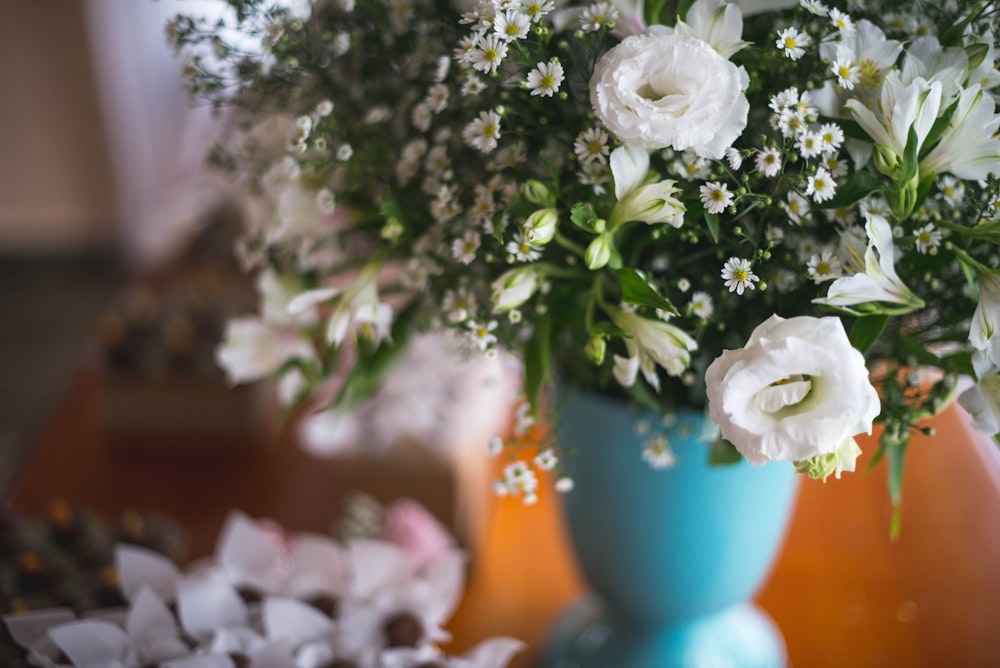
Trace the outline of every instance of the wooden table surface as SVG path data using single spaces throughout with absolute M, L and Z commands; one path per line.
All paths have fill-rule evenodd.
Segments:
M 791 666 L 968 667 L 1000 666 L 1000 459 L 981 445 L 961 412 L 953 408 L 935 419 L 936 437 L 916 437 L 911 445 L 904 482 L 903 529 L 897 541 L 889 538 L 890 507 L 886 493 L 884 467 L 825 483 L 803 481 L 796 511 L 783 550 L 758 599 L 785 633 Z M 109 516 L 130 505 L 165 513 L 185 526 L 193 557 L 209 554 L 227 510 L 236 507 L 255 517 L 269 517 L 294 530 L 328 530 L 339 499 L 368 475 L 363 467 L 313 459 L 286 439 L 240 454 L 124 452 L 113 446 L 93 408 L 99 388 L 94 374 L 84 371 L 34 438 L 34 453 L 21 472 L 8 501 L 26 513 L 38 512 L 53 496 L 66 496 Z M 531 667 L 551 621 L 583 590 L 563 535 L 554 494 L 547 494 L 537 507 L 527 508 L 512 500 L 499 500 L 478 513 L 478 530 L 469 533 L 473 558 L 466 598 L 451 624 L 457 650 L 491 634 L 515 635 L 531 644 L 517 665 Z M 381 487 L 383 500 L 405 495 L 423 499 L 435 512 L 448 512 L 456 497 L 448 476 L 430 473 L 418 478 L 384 473 L 364 483 Z M 871 452 L 870 440 L 861 446 Z

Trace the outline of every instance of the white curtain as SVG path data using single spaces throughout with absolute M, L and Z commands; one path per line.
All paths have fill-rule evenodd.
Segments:
M 226 8 L 223 2 L 202 0 L 85 0 L 89 31 L 112 159 L 123 250 L 127 261 L 142 266 L 158 261 L 175 249 L 186 234 L 224 194 L 223 181 L 204 166 L 205 153 L 219 125 L 206 107 L 192 107 L 182 86 L 181 62 L 167 42 L 165 28 L 167 20 L 178 13 L 217 16 Z

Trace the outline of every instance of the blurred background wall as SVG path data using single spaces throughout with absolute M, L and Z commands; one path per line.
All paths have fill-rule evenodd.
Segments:
M 116 235 L 116 207 L 109 149 L 86 27 L 86 13 L 83 0 L 38 1 L 24 2 L 5 0 L 0 3 L 0 254 L 66 253 L 105 247 L 113 243 Z

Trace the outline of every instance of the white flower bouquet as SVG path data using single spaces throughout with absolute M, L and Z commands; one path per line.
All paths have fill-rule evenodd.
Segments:
M 184 15 L 169 24 L 169 36 L 184 54 L 191 93 L 228 111 L 234 128 L 211 156 L 245 187 L 249 203 L 240 256 L 264 286 L 261 313 L 233 323 L 219 357 L 234 379 L 277 377 L 291 403 L 309 402 L 316 414 L 339 415 L 373 392 L 400 351 L 419 331 L 448 330 L 468 355 L 511 351 L 523 362 L 524 426 L 529 423 L 548 379 L 628 397 L 666 414 L 679 407 L 705 408 L 721 429 L 721 440 L 755 465 L 785 459 L 816 479 L 853 470 L 859 450 L 853 437 L 882 424 L 879 457 L 887 460 L 895 502 L 909 434 L 950 401 L 961 376 L 974 381 L 959 399 L 987 435 L 1000 431 L 1000 234 L 996 43 L 998 8 L 993 2 L 666 0 L 565 1 L 553 0 L 316 0 L 287 9 L 262 0 L 229 0 L 231 18 L 210 24 Z M 533 469 L 559 466 L 549 451 L 535 461 L 516 463 L 500 490 L 536 497 Z

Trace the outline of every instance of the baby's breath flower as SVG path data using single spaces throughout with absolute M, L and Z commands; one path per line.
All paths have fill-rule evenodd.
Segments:
M 846 90 L 853 90 L 856 84 L 859 82 L 861 73 L 859 65 L 852 60 L 849 55 L 841 54 L 836 59 L 831 65 L 831 69 L 837 80 L 837 85 Z
M 830 20 L 841 35 L 846 36 L 853 35 L 855 31 L 855 27 L 853 21 L 849 15 L 839 9 L 833 8 L 829 11 Z
M 470 55 L 472 67 L 478 71 L 488 74 L 496 72 L 508 52 L 508 43 L 493 33 L 482 38 L 476 45 Z
M 665 436 L 660 435 L 646 441 L 642 455 L 643 459 L 654 469 L 660 470 L 672 468 L 676 465 L 676 456 Z
M 580 21 L 581 29 L 585 32 L 594 32 L 617 22 L 619 15 L 618 9 L 608 1 L 600 1 L 589 5 L 580 16 Z
M 816 16 L 826 16 L 829 10 L 826 6 L 817 0 L 800 0 L 800 6 Z
M 805 48 L 811 45 L 811 40 L 807 33 L 801 33 L 793 27 L 789 27 L 779 32 L 778 37 L 775 42 L 776 47 L 784 52 L 789 59 L 795 61 L 802 57 L 805 53 Z
M 463 138 L 468 145 L 484 153 L 488 153 L 496 149 L 500 135 L 500 115 L 493 111 L 482 111 L 477 118 L 463 128 Z
M 761 279 L 752 272 L 752 266 L 749 260 L 735 257 L 731 257 L 725 264 L 722 270 L 721 275 L 724 280 L 726 286 L 730 292 L 735 292 L 739 295 L 743 294 L 746 289 L 754 290 L 756 281 L 757 282 Z
M 550 97 L 558 91 L 564 79 L 564 71 L 562 66 L 557 59 L 549 60 L 551 61 L 539 63 L 528 75 L 526 84 L 531 91 L 531 95 Z
M 734 195 L 729 192 L 727 184 L 719 182 L 709 182 L 700 186 L 700 198 L 709 213 L 716 214 L 722 213 L 725 209 L 733 204 L 734 200 Z
M 755 160 L 755 168 L 766 177 L 770 178 L 775 176 L 780 172 L 782 165 L 781 153 L 777 148 L 766 148 L 757 153 Z
M 476 349 L 481 351 L 485 351 L 490 348 L 496 343 L 497 339 L 493 333 L 498 325 L 496 320 L 491 320 L 483 322 L 470 319 L 467 322 L 467 327 L 469 331 L 469 335 Z
M 545 471 L 550 471 L 554 469 L 558 463 L 558 458 L 555 452 L 552 448 L 547 448 L 536 455 L 533 461 L 538 468 Z
M 821 203 L 832 198 L 836 191 L 836 184 L 833 178 L 823 167 L 817 169 L 815 173 L 809 176 L 806 190 L 806 194 L 811 196 L 814 202 Z
M 529 29 L 531 20 L 527 15 L 516 9 L 509 9 L 497 14 L 494 20 L 494 32 L 501 39 L 508 42 L 521 39 L 527 36 Z
M 807 274 L 816 284 L 839 277 L 842 273 L 842 267 L 840 261 L 831 251 L 827 249 L 815 254 L 810 257 L 807 266 Z
M 942 238 L 942 234 L 932 223 L 928 223 L 915 231 L 915 241 L 918 252 L 922 254 L 927 254 L 930 250 L 940 246 Z
M 800 156 L 806 159 L 812 158 L 818 156 L 823 149 L 823 144 L 820 135 L 815 132 L 807 131 L 800 134 L 796 143 L 796 148 L 799 152 Z
M 574 142 L 574 152 L 578 160 L 585 165 L 595 161 L 603 165 L 606 161 L 610 151 L 608 143 L 608 136 L 606 132 L 599 128 L 594 127 L 581 132 Z
M 476 258 L 476 253 L 480 246 L 480 234 L 474 231 L 467 231 L 462 237 L 455 239 L 452 245 L 452 253 L 455 259 L 462 263 L 467 265 L 472 263 Z
M 725 157 L 731 169 L 735 171 L 741 168 L 743 159 L 740 151 L 732 147 L 728 147 L 725 152 Z
M 692 314 L 699 318 L 706 319 L 710 318 L 714 310 L 713 300 L 707 292 L 699 291 L 692 294 L 691 299 L 689 303 Z

